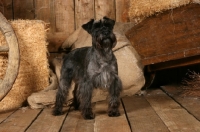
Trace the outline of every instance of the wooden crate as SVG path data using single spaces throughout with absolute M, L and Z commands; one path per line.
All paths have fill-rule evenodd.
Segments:
M 148 18 L 131 29 L 125 34 L 131 42 L 134 47 L 141 57 L 143 65 L 148 65 L 149 71 L 153 71 L 180 66 L 183 66 L 193 64 L 200 63 L 199 54 L 200 56 L 200 26 L 199 28 L 200 22 L 200 4 L 189 4 L 189 5 L 166 11 Z

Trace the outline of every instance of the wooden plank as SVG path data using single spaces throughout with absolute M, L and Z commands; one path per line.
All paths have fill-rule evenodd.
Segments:
M 174 68 L 186 66 L 190 65 L 199 64 L 200 62 L 200 55 L 196 55 L 198 56 L 194 56 L 181 59 L 173 60 L 160 63 L 157 63 L 152 65 L 148 65 L 148 72 L 152 72 L 165 69 Z
M 170 96 L 179 103 L 190 113 L 196 118 L 200 121 L 200 99 L 195 97 L 191 97 L 190 95 L 190 97 L 184 96 L 185 97 L 181 96 L 182 89 L 180 85 L 168 85 L 166 86 L 162 86 L 161 88 L 168 93 L 169 97 Z
M 12 9 L 13 5 L 12 7 L 12 1 L 14 0 L 0 0 L 0 12 L 8 19 L 13 19 L 13 7 Z
M 107 109 L 108 105 L 106 101 L 101 101 L 103 102 L 97 102 L 95 106 L 95 116 L 96 114 L 94 126 L 95 126 L 95 132 L 107 132 L 105 131 L 109 132 L 113 131 L 114 132 L 131 132 L 128 122 L 126 118 L 124 110 L 122 105 L 120 105 L 120 114 L 122 114 L 118 117 L 109 117 L 107 114 Z
M 72 111 L 71 109 L 64 123 L 63 124 L 61 131 L 62 132 L 93 132 L 94 130 L 94 120 L 87 120 L 83 119 L 82 115 L 81 117 L 81 113 L 80 111 L 76 111 L 72 109 Z
M 27 128 L 37 116 L 40 112 L 42 110 L 35 110 L 27 108 L 23 108 L 18 110 L 10 116 L 0 124 L 0 131 L 2 132 L 6 131 L 7 132 L 21 132 L 26 130 Z
M 178 104 L 172 99 L 160 90 L 151 90 L 153 91 L 149 91 L 146 97 L 147 100 L 154 109 L 156 112 L 160 117 L 171 132 L 175 132 L 179 131 L 184 132 L 190 132 L 188 131 L 195 132 L 199 132 L 200 130 L 200 122 L 190 114 Z
M 0 124 L 5 120 L 16 111 L 12 111 L 8 112 L 0 113 Z
M 96 18 L 94 16 L 94 0 L 75 0 L 75 17 L 76 29 L 80 27 L 91 19 L 92 19 Z
M 106 16 L 114 20 L 115 20 L 116 16 L 115 18 L 115 0 L 108 0 L 110 1 L 106 0 L 95 0 L 95 18 L 98 19 L 96 20 L 101 19 L 105 16 Z
M 52 113 L 52 109 L 47 109 L 49 108 L 44 109 L 40 115 L 38 116 L 37 120 L 35 120 L 31 126 L 27 129 L 27 132 L 55 132 L 59 131 L 65 118 L 68 110 L 68 106 L 67 108 L 64 108 L 64 110 L 66 113 L 66 114 L 64 114 L 60 116 L 53 116 Z
M 74 16 L 75 15 L 74 8 L 75 10 L 74 4 L 74 0 L 64 0 L 66 1 L 60 0 L 55 0 L 55 7 L 56 23 L 56 32 L 61 32 L 65 33 L 66 36 L 70 35 L 75 29 L 75 25 L 74 21 L 75 23 Z
M 53 2 L 51 2 L 51 13 L 49 13 L 53 15 L 51 15 L 50 26 L 51 30 L 49 34 L 48 35 L 48 40 L 50 43 L 48 46 L 48 50 L 51 52 L 57 52 L 59 47 L 60 47 L 62 43 L 66 40 L 68 36 L 72 34 L 75 30 L 75 16 L 74 18 L 75 13 L 74 0 L 64 0 L 66 1 L 60 0 L 56 0 Z M 53 17 L 54 15 L 55 13 L 55 17 Z M 56 9 L 53 9 L 54 8 Z
M 166 61 L 179 59 L 192 56 L 199 55 L 200 53 L 200 36 L 199 38 L 200 30 L 199 26 L 200 20 L 200 16 L 198 15 L 200 12 L 200 4 L 190 4 L 172 10 L 174 11 L 169 10 L 164 12 L 158 15 L 155 15 L 146 19 L 129 30 L 126 35 L 140 56 L 141 56 L 142 62 L 145 65 L 153 64 Z
M 119 22 L 130 22 L 129 16 L 128 11 L 129 13 L 130 1 L 131 0 L 115 0 L 116 2 L 115 1 L 116 5 L 116 8 L 115 6 L 116 10 L 116 21 Z
M 35 19 L 40 20 L 42 20 L 48 23 L 50 23 L 51 17 L 53 17 L 53 14 L 50 13 L 52 13 L 51 10 L 51 3 L 55 0 L 35 0 Z
M 34 19 L 35 15 L 34 2 L 34 0 L 14 0 L 13 3 L 13 7 L 14 11 L 13 15 L 14 13 L 14 19 Z
M 158 115 L 156 113 L 154 110 L 143 96 L 133 96 L 129 97 L 126 97 L 122 98 L 124 106 L 125 106 L 125 110 L 127 114 L 131 127 L 133 132 L 135 131 L 136 132 L 169 132 L 168 128 L 165 125 Z

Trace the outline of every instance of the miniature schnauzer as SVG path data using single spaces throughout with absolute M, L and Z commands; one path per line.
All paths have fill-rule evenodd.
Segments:
M 66 100 L 66 97 L 69 91 L 71 85 L 72 79 L 75 83 L 75 88 L 73 94 L 74 96 L 72 105 L 77 109 L 80 109 L 84 119 L 94 119 L 94 115 L 92 111 L 91 104 L 92 93 L 94 88 L 100 88 L 108 90 L 109 94 L 108 115 L 111 117 L 115 117 L 120 116 L 119 108 L 120 102 L 120 93 L 122 90 L 122 84 L 120 79 L 118 76 L 118 68 L 116 58 L 113 53 L 112 48 L 115 47 L 117 42 L 115 34 L 113 32 L 113 28 L 115 24 L 115 21 L 104 16 L 102 20 L 96 21 L 92 19 L 81 27 L 88 32 L 92 37 L 92 47 L 85 47 L 73 50 L 68 54 L 64 54 L 63 62 L 61 70 L 61 74 L 58 91 L 56 97 L 55 107 L 52 115 L 61 115 L 62 113 L 63 104 Z

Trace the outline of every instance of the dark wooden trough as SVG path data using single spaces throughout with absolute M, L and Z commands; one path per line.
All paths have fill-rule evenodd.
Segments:
M 171 68 L 196 64 L 200 63 L 200 4 L 188 4 L 190 5 L 180 7 L 175 9 L 172 9 L 156 15 L 150 17 L 146 19 L 140 23 L 129 30 L 126 35 L 131 42 L 133 46 L 141 57 L 142 63 L 146 68 L 146 72 L 151 73 L 149 77 L 151 83 L 155 74 L 153 74 L 155 71 L 164 69 Z M 150 84 L 147 80 L 148 85 Z

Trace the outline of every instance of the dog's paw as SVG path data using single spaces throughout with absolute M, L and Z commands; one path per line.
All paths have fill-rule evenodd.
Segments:
M 83 113 L 82 111 L 83 118 L 87 120 L 90 120 L 95 118 L 95 116 L 91 109 L 86 109 Z
M 108 112 L 108 116 L 111 117 L 116 117 L 120 116 L 120 113 L 118 109 L 113 109 L 109 111 Z
M 58 116 L 63 114 L 63 112 L 59 110 L 55 109 L 55 111 L 54 109 L 52 113 L 54 116 Z
M 95 118 L 95 115 L 92 113 L 87 114 L 83 115 L 83 118 L 87 120 L 91 120 Z

